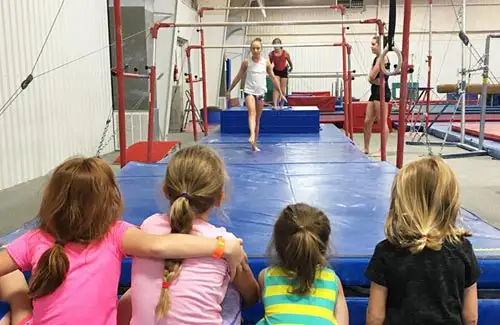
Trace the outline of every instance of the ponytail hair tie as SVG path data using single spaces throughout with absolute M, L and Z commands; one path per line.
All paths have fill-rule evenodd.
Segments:
M 165 281 L 162 283 L 162 288 L 165 289 L 167 289 L 169 287 L 169 283 Z
M 67 242 L 61 239 L 56 239 L 54 244 L 56 245 L 60 245 L 64 247 L 66 243 Z
M 189 200 L 192 199 L 192 196 L 189 194 L 185 192 L 184 192 L 180 194 L 179 197 L 183 197 Z

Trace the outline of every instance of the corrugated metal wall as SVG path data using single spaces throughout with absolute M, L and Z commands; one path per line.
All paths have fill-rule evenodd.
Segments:
M 100 0 L 65 1 L 49 38 L 33 73 L 35 79 L 0 117 L 0 190 L 46 174 L 65 158 L 76 154 L 95 155 L 112 107 L 108 37 L 107 2 Z M 32 1 L 28 0 L 3 0 L 0 9 L 0 33 L 3 45 L 0 50 L 0 106 L 4 104 L 30 72 L 61 4 L 61 0 Z M 102 152 L 113 151 L 112 130 L 112 124 L 105 142 L 109 143 Z M 87 57 L 77 60 L 89 53 Z

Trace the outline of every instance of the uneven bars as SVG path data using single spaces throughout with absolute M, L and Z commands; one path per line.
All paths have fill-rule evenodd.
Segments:
M 153 38 L 157 38 L 158 30 L 161 28 L 171 28 L 175 27 L 179 28 L 184 27 L 217 27 L 240 26 L 286 26 L 293 25 L 297 26 L 312 25 L 331 25 L 354 24 L 377 24 L 379 28 L 379 34 L 383 34 L 384 28 L 384 24 L 382 20 L 374 18 L 376 19 L 358 20 L 324 20 L 284 21 L 270 21 L 238 22 L 216 22 L 194 23 L 155 23 L 151 30 Z
M 308 73 L 293 73 L 293 72 L 288 75 L 288 78 L 338 78 L 342 77 L 343 73 L 344 72 L 328 72 Z M 354 77 L 361 77 L 368 76 L 368 74 L 360 73 L 352 73 L 351 76 Z
M 345 13 L 345 7 L 342 5 L 315 5 L 311 6 L 271 6 L 267 7 L 263 6 L 255 7 L 200 7 L 199 12 L 200 16 L 203 16 L 204 11 L 212 11 L 219 10 L 217 11 L 226 10 L 278 10 L 301 9 L 336 9 L 341 11 L 342 15 L 346 14 Z
M 202 52 L 204 49 L 211 48 L 215 49 L 218 48 L 228 48 L 226 47 L 231 46 L 234 48 L 243 48 L 248 47 L 248 45 L 203 45 L 188 45 L 186 49 L 185 49 L 188 61 L 189 74 L 188 78 L 188 82 L 190 85 L 192 110 L 194 110 L 194 88 L 191 87 L 193 82 L 192 78 L 191 65 L 191 51 L 195 49 L 200 49 Z M 310 47 L 319 44 L 327 46 L 338 47 L 351 47 L 349 43 L 335 42 L 337 43 L 323 43 L 305 44 L 307 43 L 299 44 L 291 44 L 297 47 L 304 47 L 308 46 Z M 201 78 L 202 83 L 203 99 L 206 95 L 206 81 L 205 76 Z M 193 123 L 194 133 L 194 140 L 197 141 L 196 125 L 197 124 Z M 346 83 L 348 76 L 349 72 L 345 71 L 343 78 Z M 154 37 L 153 42 L 153 46 L 156 47 L 156 40 Z M 350 113 L 344 109 L 344 115 L 348 115 Z M 208 120 L 205 116 L 205 127 L 207 127 L 206 121 Z M 204 110 L 204 115 L 208 114 L 207 113 L 207 109 Z M 156 65 L 155 58 L 153 64 Z M 204 59 L 202 57 L 202 65 Z
M 328 47 L 341 46 L 340 43 L 295 43 L 291 44 L 279 44 L 279 47 Z M 202 45 L 199 47 L 206 49 L 218 49 L 223 48 L 227 49 L 244 48 L 250 48 L 250 44 L 245 44 L 247 45 Z M 272 48 L 277 47 L 277 44 L 265 44 L 261 47 L 266 48 Z

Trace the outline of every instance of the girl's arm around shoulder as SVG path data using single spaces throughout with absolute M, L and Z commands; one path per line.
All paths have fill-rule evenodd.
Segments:
M 244 306 L 252 306 L 257 303 L 260 297 L 259 290 L 259 285 L 254 277 L 253 273 L 249 266 L 247 257 L 245 256 L 244 260 L 242 261 L 241 266 L 237 268 L 236 275 L 233 281 L 233 284 L 238 291 L 242 297 L 244 302 Z
M 349 315 L 348 308 L 342 285 L 340 278 L 339 279 L 337 275 L 338 288 L 338 292 L 336 305 L 334 314 L 337 321 L 339 325 L 348 325 L 349 323 Z
M 124 254 L 139 257 L 145 257 L 167 259 L 183 259 L 199 257 L 212 257 L 218 246 L 218 240 L 213 238 L 207 238 L 199 236 L 179 234 L 159 235 L 153 235 L 146 233 L 135 227 L 129 227 L 124 233 L 122 239 L 122 247 Z M 233 274 L 244 258 L 241 239 L 233 239 L 231 240 L 225 240 L 222 257 L 226 259 Z
M 12 272 L 16 270 L 21 269 L 20 268 L 14 260 L 9 254 L 6 249 L 3 249 L 0 253 L 0 276 L 3 276 Z

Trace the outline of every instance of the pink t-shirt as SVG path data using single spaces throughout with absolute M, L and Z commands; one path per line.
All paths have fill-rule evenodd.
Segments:
M 218 260 L 211 258 L 196 258 L 183 260 L 182 268 L 178 277 L 169 287 L 169 291 L 171 302 L 171 307 L 166 317 L 161 320 L 156 319 L 155 311 L 161 292 L 164 273 L 164 261 L 144 258 L 134 258 L 132 265 L 132 315 L 131 325 L 146 325 L 150 324 L 161 325 L 170 325 L 181 324 L 185 325 L 198 324 L 208 325 L 215 324 L 222 325 L 221 307 L 230 279 L 227 262 L 223 259 Z M 169 234 L 171 230 L 167 215 L 155 214 L 144 221 L 141 228 L 145 232 L 158 235 Z M 218 228 L 202 220 L 195 220 L 192 233 L 209 238 L 214 238 L 218 236 L 222 236 L 227 239 L 235 238 L 234 234 L 229 233 L 223 228 Z
M 124 256 L 122 249 L 122 239 L 125 232 L 132 225 L 119 220 L 110 230 L 108 235 L 97 245 L 84 245 L 72 243 L 66 244 L 64 249 L 69 261 L 70 266 L 65 281 L 53 293 L 33 300 L 33 324 L 40 325 L 87 325 L 91 324 L 108 325 L 117 325 L 117 292 L 122 260 Z M 23 271 L 35 269 L 42 254 L 54 244 L 53 237 L 37 229 L 27 232 L 7 246 L 8 253 Z

